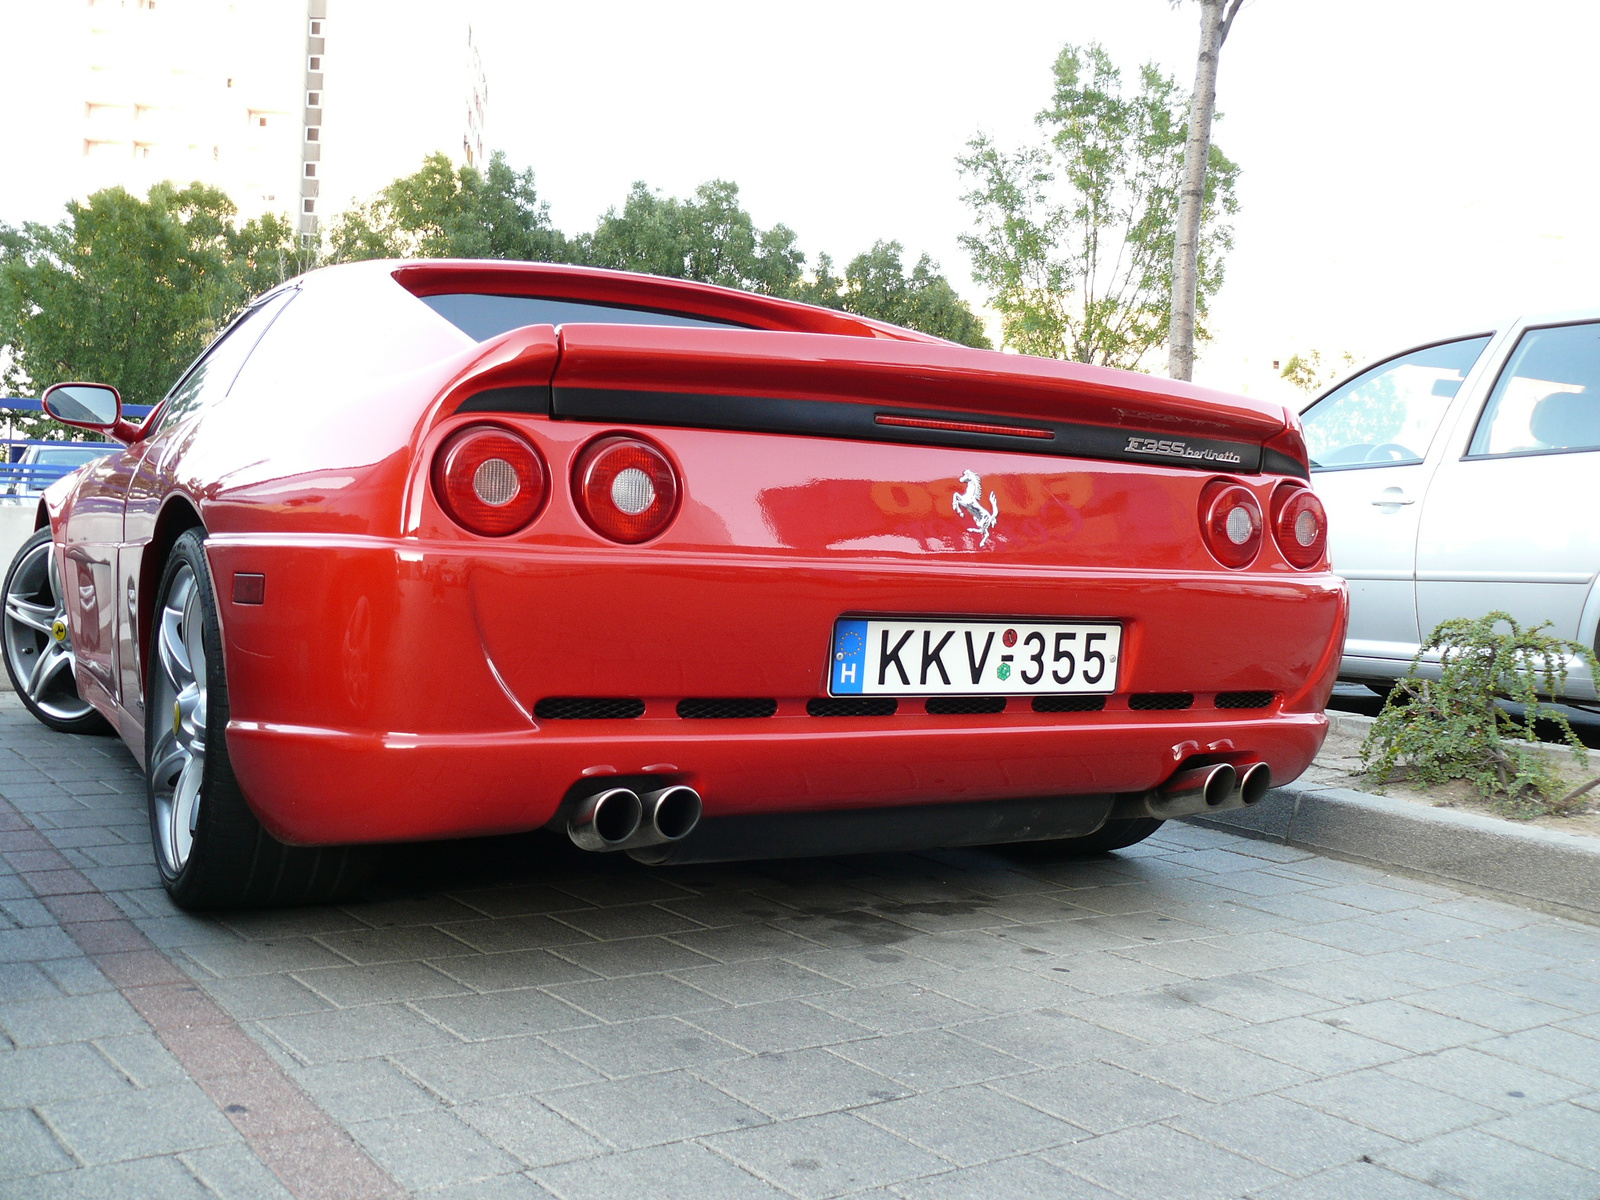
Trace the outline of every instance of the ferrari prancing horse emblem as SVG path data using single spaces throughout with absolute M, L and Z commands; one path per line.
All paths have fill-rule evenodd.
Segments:
M 985 508 L 982 502 L 982 487 L 981 480 L 977 473 L 969 469 L 962 473 L 960 480 L 964 490 L 953 495 L 952 500 L 953 511 L 966 514 L 974 523 L 970 531 L 980 535 L 980 547 L 986 545 L 998 518 L 998 506 L 994 491 L 989 492 L 989 508 Z

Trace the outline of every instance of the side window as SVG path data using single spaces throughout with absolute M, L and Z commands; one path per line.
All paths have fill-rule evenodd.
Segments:
M 1600 449 L 1600 324 L 1590 323 L 1527 330 L 1522 336 L 1500 376 L 1480 418 L 1467 454 L 1474 457 L 1521 454 L 1541 454 Z
M 1458 389 L 1490 340 L 1486 335 L 1428 347 L 1381 363 L 1324 396 L 1301 415 L 1313 469 L 1333 469 L 1421 462 Z
M 296 293 L 289 288 L 250 308 L 232 323 L 178 381 L 163 403 L 155 433 L 170 427 L 198 408 L 225 396 L 254 347 L 277 314 Z

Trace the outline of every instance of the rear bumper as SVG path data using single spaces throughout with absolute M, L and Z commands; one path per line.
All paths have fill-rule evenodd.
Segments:
M 1111 719 L 1087 722 L 1082 715 L 1041 716 L 1030 713 L 972 718 L 909 718 L 910 728 L 887 729 L 868 720 L 782 716 L 761 721 L 684 721 L 585 722 L 593 731 L 577 735 L 546 731 L 430 736 L 360 734 L 233 722 L 227 738 L 232 762 L 253 807 L 269 830 L 282 840 L 311 844 L 407 840 L 517 832 L 547 824 L 572 784 L 588 775 L 659 775 L 692 785 L 703 795 L 706 817 L 1136 791 L 1153 788 L 1186 759 L 1203 753 L 1269 762 L 1275 779 L 1291 780 L 1306 769 L 1327 734 L 1322 714 L 1285 714 L 1249 721 Z M 677 726 L 721 726 L 688 734 Z
M 704 797 L 706 817 L 1143 791 L 1198 754 L 1265 760 L 1280 781 L 1300 775 L 1326 736 L 1322 709 L 1337 671 L 1345 616 L 1344 585 L 1332 575 L 1023 571 L 906 560 L 659 554 L 445 545 L 360 538 L 222 537 L 207 541 L 221 606 L 231 709 L 227 747 L 242 788 L 264 825 L 280 839 L 305 844 L 408 840 L 521 831 L 549 823 L 572 784 L 595 775 L 665 775 L 693 784 Z M 805 700 L 824 694 L 830 630 L 838 615 L 851 611 L 1113 618 L 1125 623 L 1122 677 L 1104 712 L 1046 714 L 1015 698 L 1001 714 L 933 717 L 907 701 L 895 717 L 809 717 Z M 532 714 L 542 696 L 634 696 L 646 702 L 638 720 L 539 721 Z M 680 720 L 676 699 L 699 696 L 773 697 L 777 715 L 755 720 Z M 1195 706 L 1183 711 L 1130 711 L 1129 693 L 1192 692 Z M 231 604 L 234 572 L 266 574 L 266 604 Z M 1275 697 L 1261 710 L 1217 709 L 1216 692 L 1256 689 Z

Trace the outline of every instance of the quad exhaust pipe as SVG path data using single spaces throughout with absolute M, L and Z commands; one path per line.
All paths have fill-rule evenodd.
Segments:
M 623 786 L 610 787 L 583 798 L 569 816 L 567 830 L 570 840 L 581 849 L 596 852 L 628 850 L 677 842 L 688 836 L 699 823 L 703 807 L 701 797 L 693 787 L 677 784 L 642 792 Z
M 1153 791 L 1120 798 L 1111 816 L 1115 819 L 1137 818 L 1174 819 L 1208 812 L 1248 807 L 1258 803 L 1271 788 L 1271 770 L 1266 762 L 1255 762 L 1235 766 L 1226 762 L 1179 771 Z
M 633 851 L 669 845 L 686 839 L 699 824 L 704 807 L 697 790 L 681 783 L 642 791 L 626 786 L 610 786 L 582 797 L 568 817 L 567 832 L 573 844 L 591 852 Z M 1173 819 L 1209 812 L 1248 807 L 1258 803 L 1272 787 L 1269 764 L 1260 761 L 1238 765 L 1223 763 L 1184 769 L 1150 792 L 1120 796 L 1110 816 L 1114 819 L 1138 818 Z

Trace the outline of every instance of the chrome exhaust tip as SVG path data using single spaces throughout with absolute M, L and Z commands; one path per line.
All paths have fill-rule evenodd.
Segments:
M 1194 804 L 1194 811 L 1200 811 L 1199 804 L 1213 809 L 1225 803 L 1237 785 L 1237 773 L 1230 764 L 1223 763 L 1189 769 L 1177 773 L 1157 790 L 1162 801 L 1175 805 Z
M 701 796 L 695 789 L 686 785 L 675 785 L 646 793 L 641 796 L 644 812 L 641 832 L 648 830 L 654 834 L 656 842 L 667 843 L 679 841 L 688 836 L 697 826 L 701 818 L 703 807 Z
M 639 832 L 644 811 L 640 796 L 630 787 L 613 787 L 598 792 L 581 801 L 568 820 L 567 831 L 571 841 L 581 849 L 597 852 L 620 850 Z
M 1196 814 L 1224 806 L 1235 789 L 1237 782 L 1236 772 L 1230 764 L 1222 763 L 1179 771 L 1152 793 L 1146 795 L 1144 804 L 1147 814 L 1162 819 L 1172 819 Z
M 1238 787 L 1242 804 L 1247 807 L 1254 805 L 1263 799 L 1272 786 L 1270 766 L 1264 762 L 1256 762 L 1240 768 Z

